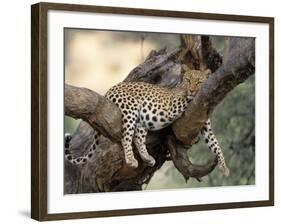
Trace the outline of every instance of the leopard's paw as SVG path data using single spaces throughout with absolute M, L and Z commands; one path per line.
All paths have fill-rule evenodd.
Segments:
M 145 154 L 140 154 L 141 157 L 143 161 L 147 163 L 148 166 L 153 167 L 154 166 L 156 162 L 154 158 L 147 153 Z
M 131 157 L 133 158 L 128 158 L 126 159 L 126 163 L 129 167 L 136 168 L 138 167 L 138 162 L 135 158 Z
M 156 162 L 154 158 L 151 156 L 150 155 L 150 159 L 146 161 L 148 165 L 148 166 L 153 167 L 154 166 Z
M 228 175 L 229 177 L 230 172 L 228 168 L 229 167 L 223 166 L 219 166 L 219 169 L 222 171 L 223 175 L 227 177 Z

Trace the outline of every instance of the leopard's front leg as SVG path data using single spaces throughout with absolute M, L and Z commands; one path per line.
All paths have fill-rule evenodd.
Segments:
M 202 134 L 204 138 L 205 142 L 208 146 L 211 151 L 216 154 L 218 161 L 218 165 L 219 167 L 222 171 L 225 176 L 228 176 L 229 174 L 229 170 L 225 162 L 225 159 L 222 150 L 219 145 L 215 135 L 214 134 L 211 127 L 210 119 L 208 119 L 205 123 L 201 131 Z

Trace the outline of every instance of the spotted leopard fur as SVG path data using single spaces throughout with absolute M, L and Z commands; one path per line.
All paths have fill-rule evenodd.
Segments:
M 114 86 L 107 92 L 105 96 L 119 107 L 122 115 L 122 137 L 121 142 L 124 150 L 125 160 L 128 165 L 134 168 L 138 167 L 138 162 L 135 158 L 132 148 L 132 144 L 134 143 L 142 160 L 150 166 L 154 166 L 155 160 L 147 151 L 145 143 L 146 136 L 148 131 L 155 131 L 165 128 L 179 118 L 186 109 L 198 90 L 202 82 L 206 80 L 211 71 L 209 70 L 203 72 L 195 70 L 190 70 L 185 67 L 182 82 L 174 88 L 170 89 L 143 82 L 123 82 Z M 206 120 L 201 132 L 206 143 L 211 151 L 217 155 L 219 168 L 221 168 L 224 175 L 228 175 L 229 171 L 225 163 L 223 153 L 213 132 L 211 127 L 210 120 Z M 94 151 L 98 146 L 99 133 L 95 131 L 93 143 L 88 152 L 83 156 L 74 158 L 68 147 L 65 152 L 66 159 L 72 163 L 77 165 L 86 163 L 92 156 Z M 70 140 L 68 135 L 68 140 L 66 146 Z

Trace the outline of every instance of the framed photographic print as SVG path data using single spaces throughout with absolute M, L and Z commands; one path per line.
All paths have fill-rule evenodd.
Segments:
M 130 215 L 263 206 L 272 206 L 274 202 L 274 65 L 274 18 L 187 12 L 48 3 L 39 3 L 32 6 L 32 169 L 32 218 L 42 221 L 49 220 Z

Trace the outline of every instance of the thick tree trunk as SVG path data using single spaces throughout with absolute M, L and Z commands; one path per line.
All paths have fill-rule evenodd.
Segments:
M 143 64 L 133 69 L 124 81 L 143 81 L 171 88 L 181 81 L 181 67 L 183 63 L 193 69 L 201 69 L 210 68 L 213 73 L 208 80 L 204 83 L 185 114 L 170 127 L 156 132 L 149 132 L 146 143 L 149 152 L 156 160 L 155 167 L 148 167 L 138 158 L 138 154 L 135 150 L 135 154 L 139 162 L 139 166 L 136 170 L 125 165 L 123 151 L 120 144 L 121 130 L 121 115 L 119 109 L 112 103 L 100 95 L 91 90 L 65 85 L 65 115 L 83 119 L 73 136 L 70 146 L 72 151 L 77 155 L 83 154 L 90 147 L 93 137 L 93 128 L 103 134 L 100 143 L 100 147 L 94 151 L 93 159 L 84 166 L 75 166 L 65 161 L 65 193 L 101 192 L 110 191 L 118 191 L 141 190 L 142 185 L 149 182 L 154 173 L 168 160 L 172 160 L 175 166 L 187 180 L 190 176 L 197 179 L 210 173 L 216 167 L 216 160 L 210 162 L 203 166 L 192 165 L 182 144 L 192 146 L 204 122 L 216 106 L 230 90 L 254 73 L 254 59 L 255 54 L 254 39 L 238 38 L 230 38 L 227 51 L 224 56 L 222 65 L 222 58 L 213 47 L 209 36 L 195 36 L 183 35 L 181 48 L 169 52 L 165 49 L 158 51 L 152 51 Z

